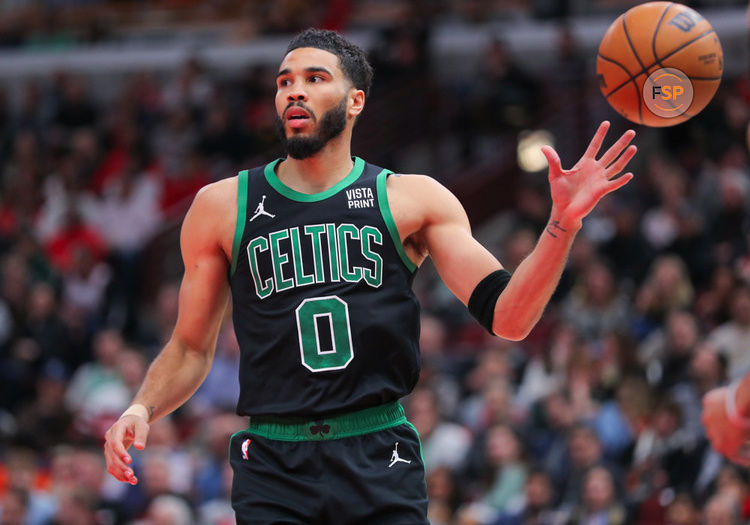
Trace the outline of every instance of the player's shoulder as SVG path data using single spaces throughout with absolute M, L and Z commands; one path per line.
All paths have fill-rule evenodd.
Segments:
M 183 238 L 205 245 L 219 244 L 231 254 L 231 242 L 234 232 L 237 209 L 237 176 L 223 179 L 207 184 L 198 191 L 183 222 L 182 229 Z
M 195 202 L 200 201 L 207 204 L 212 203 L 218 203 L 226 206 L 227 202 L 226 199 L 231 197 L 236 200 L 238 184 L 238 176 L 232 176 L 208 184 L 202 187 L 197 193 L 195 198 Z
M 464 221 L 465 213 L 461 204 L 451 191 L 434 178 L 427 175 L 417 174 L 395 174 L 388 177 L 387 196 L 391 210 L 398 223 L 400 218 L 412 219 L 405 221 L 421 225 L 433 223 L 457 220 Z
M 210 183 L 204 186 L 196 193 L 191 206 L 191 210 L 207 213 L 220 212 L 224 214 L 227 210 L 236 209 L 237 203 L 237 195 L 238 187 L 237 176 L 233 176 Z
M 387 186 L 389 200 L 394 197 L 399 198 L 407 198 L 413 201 L 421 201 L 433 205 L 438 205 L 447 199 L 454 200 L 455 198 L 451 192 L 443 185 L 431 176 L 422 174 L 394 174 L 388 177 Z
M 387 186 L 390 192 L 391 188 L 407 191 L 437 191 L 446 190 L 446 188 L 431 176 L 422 174 L 413 174 L 392 173 L 387 180 Z

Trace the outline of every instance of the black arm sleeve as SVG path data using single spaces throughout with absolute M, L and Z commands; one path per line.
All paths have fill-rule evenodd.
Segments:
M 492 328 L 495 305 L 498 298 L 507 285 L 511 277 L 511 273 L 503 269 L 492 272 L 480 281 L 473 291 L 468 303 L 468 308 L 470 312 L 485 329 L 490 333 L 494 335 Z

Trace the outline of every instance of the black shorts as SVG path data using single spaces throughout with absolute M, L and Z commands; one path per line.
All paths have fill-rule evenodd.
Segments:
M 406 421 L 402 407 L 396 403 L 322 420 L 308 421 L 285 418 L 251 418 L 249 428 L 233 435 L 230 441 L 229 457 L 234 474 L 232 489 L 232 504 L 239 525 L 283 524 L 427 525 L 427 499 L 421 445 L 415 428 Z

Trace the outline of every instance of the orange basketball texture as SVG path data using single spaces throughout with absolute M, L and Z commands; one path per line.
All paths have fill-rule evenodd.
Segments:
M 717 35 L 707 20 L 694 10 L 681 4 L 670 2 L 648 2 L 632 8 L 619 17 L 608 29 L 600 44 L 597 60 L 597 73 L 602 93 L 613 108 L 626 118 L 636 123 L 656 127 L 671 126 L 685 121 L 699 113 L 711 100 L 720 83 L 723 69 L 723 52 Z M 666 118 L 653 114 L 643 101 L 643 85 L 650 74 L 662 68 L 675 68 L 687 75 L 693 85 L 694 97 L 686 112 L 676 117 Z

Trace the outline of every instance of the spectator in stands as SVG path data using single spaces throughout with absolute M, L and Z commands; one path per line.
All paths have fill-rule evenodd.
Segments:
M 494 522 L 506 512 L 518 507 L 522 498 L 527 471 L 524 455 L 524 447 L 521 439 L 510 426 L 503 424 L 498 424 L 489 429 L 484 451 L 485 461 L 482 475 L 480 477 L 482 484 L 474 501 L 459 511 L 459 522 L 463 524 L 485 524 Z
M 705 523 L 713 525 L 741 525 L 740 513 L 737 502 L 730 496 L 726 494 L 716 494 L 709 499 L 704 508 L 703 517 Z
M 639 348 L 639 355 L 642 362 L 648 366 L 651 380 L 658 383 L 659 387 L 665 390 L 670 390 L 676 386 L 690 381 L 690 362 L 699 343 L 701 334 L 693 313 L 681 310 L 673 310 L 667 314 L 663 327 L 653 333 Z
M 200 439 L 195 439 L 194 443 L 200 447 L 196 449 L 194 465 L 194 485 L 191 489 L 193 500 L 198 506 L 211 501 L 228 500 L 228 493 L 226 485 L 226 465 L 227 443 L 231 435 L 247 426 L 246 421 L 230 412 L 223 412 L 208 417 L 209 424 L 200 430 Z
M 127 347 L 121 351 L 117 360 L 117 368 L 120 376 L 126 388 L 134 395 L 139 387 L 145 375 L 147 367 L 147 361 L 142 351 L 131 347 Z
M 613 477 L 610 471 L 601 466 L 593 468 L 586 473 L 583 484 L 582 504 L 574 510 L 567 522 L 570 525 L 587 525 L 593 523 L 600 523 L 608 525 L 623 525 L 629 522 L 625 507 L 618 500 Z
M 213 97 L 207 107 L 198 147 L 202 154 L 206 158 L 213 179 L 217 179 L 235 175 L 243 160 L 249 157 L 248 152 L 252 148 L 250 136 L 241 128 L 240 123 L 223 97 Z
M 529 457 L 532 457 L 537 465 L 549 474 L 556 487 L 561 487 L 567 477 L 568 461 L 568 435 L 575 423 L 575 418 L 572 405 L 567 392 L 562 389 L 551 391 L 543 400 L 538 402 L 527 421 L 527 426 L 523 433 L 527 437 L 526 442 Z
M 611 238 L 606 241 L 601 247 L 601 253 L 611 264 L 620 284 L 631 287 L 637 283 L 642 282 L 648 269 L 648 263 L 653 257 L 652 248 L 647 242 L 642 232 L 639 228 L 640 214 L 639 206 L 635 203 L 627 202 L 615 202 L 612 208 L 612 222 L 615 230 Z
M 727 359 L 725 355 L 717 350 L 714 344 L 705 340 L 698 344 L 694 352 L 689 369 L 690 380 L 674 386 L 671 390 L 670 395 L 680 406 L 683 416 L 683 428 L 694 436 L 700 436 L 704 433 L 701 421 L 701 401 L 705 393 L 714 388 L 721 386 L 727 382 Z
M 131 393 L 124 383 L 118 368 L 118 362 L 125 346 L 120 334 L 116 330 L 106 329 L 96 334 L 94 341 L 94 355 L 95 361 L 87 363 L 78 368 L 73 376 L 65 396 L 66 405 L 70 411 L 76 415 L 75 424 L 78 433 L 88 436 L 101 436 L 102 425 L 108 425 L 120 415 L 123 406 L 128 404 Z
M 610 460 L 616 462 L 620 461 L 622 457 L 632 446 L 638 433 L 647 423 L 652 401 L 652 393 L 646 381 L 639 375 L 625 376 L 617 385 L 612 399 L 606 399 L 601 402 L 599 409 L 595 415 L 592 424 L 602 445 L 605 456 Z
M 59 76 L 59 80 L 55 111 L 53 119 L 53 123 L 63 128 L 63 132 L 68 132 L 79 128 L 92 127 L 97 123 L 99 118 L 98 111 L 91 96 L 87 91 L 87 86 L 81 78 L 75 75 L 66 73 Z
M 580 423 L 568 433 L 568 453 L 566 474 L 558 488 L 558 493 L 561 497 L 561 503 L 564 509 L 571 509 L 582 502 L 587 473 L 595 467 L 604 466 L 613 472 L 617 470 L 613 465 L 605 461 L 601 443 L 594 430 Z
M 194 117 L 189 107 L 181 105 L 172 109 L 167 113 L 163 122 L 156 128 L 152 137 L 153 150 L 156 155 L 156 165 L 167 181 L 173 179 L 179 180 L 184 177 L 187 158 L 194 152 L 199 139 L 198 130 Z
M 468 430 L 462 426 L 445 420 L 441 413 L 441 408 L 434 392 L 426 388 L 421 387 L 414 390 L 410 395 L 405 406 L 409 419 L 415 426 L 420 436 L 426 473 L 440 466 L 446 466 L 454 470 L 461 468 L 472 439 Z
M 719 325 L 729 320 L 730 316 L 730 298 L 733 291 L 740 283 L 740 276 L 736 274 L 731 266 L 724 264 L 717 266 L 713 271 L 707 284 L 702 287 L 695 300 L 693 309 L 700 324 L 704 330 L 711 331 Z
M 194 111 L 204 110 L 214 89 L 210 76 L 206 74 L 205 68 L 197 58 L 191 57 L 183 63 L 175 77 L 164 87 L 161 97 L 165 107 L 169 111 L 179 110 L 185 108 Z
M 113 271 L 111 280 L 113 285 L 110 290 L 111 304 L 108 319 L 109 323 L 120 327 L 130 334 L 134 332 L 140 295 L 142 268 L 142 255 L 144 247 L 158 229 L 161 219 L 160 200 L 161 188 L 155 178 L 146 173 L 146 159 L 137 155 L 132 155 L 124 161 L 122 171 L 110 179 L 103 189 L 101 199 L 97 202 L 92 221 L 108 246 L 110 263 Z
M 515 525 L 519 524 L 540 525 L 564 525 L 566 518 L 566 513 L 556 509 L 555 504 L 556 498 L 554 484 L 547 472 L 542 469 L 532 469 L 528 474 L 525 484 L 523 500 L 513 508 L 507 510 L 491 525 Z
M 156 497 L 149 505 L 145 519 L 141 521 L 136 521 L 136 525 L 192 525 L 194 523 L 194 516 L 189 504 L 182 498 L 172 495 L 165 494 Z
M 562 321 L 574 328 L 579 336 L 585 340 L 600 339 L 609 333 L 624 330 L 629 324 L 629 302 L 627 296 L 619 290 L 615 276 L 607 264 L 600 260 L 590 262 L 574 287 L 561 307 Z
M 236 380 L 237 371 L 239 367 L 240 358 L 239 345 L 230 322 L 225 322 L 218 336 L 213 365 L 206 378 L 189 402 L 189 407 L 198 417 L 207 416 L 218 412 L 233 411 L 239 394 L 239 386 Z
M 28 492 L 20 488 L 9 488 L 6 492 L 0 505 L 0 525 L 25 525 L 28 521 L 27 514 L 28 512 L 29 498 Z
M 69 378 L 69 373 L 64 362 L 57 360 L 49 360 L 43 366 L 35 382 L 35 395 L 33 400 L 29 400 L 21 404 L 16 411 L 17 436 L 19 441 L 40 452 L 49 451 L 67 435 L 72 421 L 72 415 L 65 405 L 65 392 Z
M 77 487 L 72 489 L 62 491 L 58 496 L 58 505 L 57 510 L 51 522 L 54 525 L 97 525 L 96 512 L 96 497 L 84 488 Z
M 732 293 L 730 303 L 731 319 L 713 330 L 709 335 L 709 339 L 726 354 L 729 360 L 729 368 L 728 372 L 730 380 L 739 377 L 750 369 L 750 355 L 747 351 L 750 338 L 750 286 L 744 285 L 735 289 Z
M 674 309 L 688 309 L 694 296 L 694 291 L 684 262 L 675 255 L 661 255 L 652 264 L 647 277 L 638 290 L 635 298 L 636 320 L 637 324 L 635 329 L 638 338 L 642 338 L 663 322 L 669 312 Z
M 461 501 L 461 497 L 456 476 L 453 470 L 445 466 L 441 466 L 433 469 L 426 476 L 426 480 L 428 499 L 428 518 L 430 522 L 435 525 L 448 525 L 453 523 L 454 515 Z
M 138 341 L 147 349 L 147 355 L 151 357 L 168 341 L 177 317 L 177 312 L 179 292 L 179 285 L 173 282 L 164 282 L 159 287 L 156 293 L 151 310 L 141 317 L 139 325 Z
M 683 493 L 677 495 L 674 500 L 667 508 L 665 525 L 699 525 L 700 515 L 695 503 L 688 495 Z
M 489 467 L 494 470 L 491 484 L 485 495 L 484 502 L 493 508 L 502 511 L 507 509 L 520 498 L 526 480 L 527 470 L 525 463 L 525 448 L 521 438 L 508 424 L 497 424 L 490 428 L 488 433 L 486 453 Z
M 26 525 L 47 525 L 58 508 L 58 503 L 55 497 L 45 492 L 42 488 L 42 477 L 37 456 L 30 449 L 18 447 L 6 449 L 2 462 L 5 467 L 5 471 L 7 478 L 6 485 L 9 489 L 21 491 L 27 495 Z
M 75 363 L 75 359 L 68 347 L 68 338 L 67 329 L 61 316 L 58 299 L 51 284 L 44 282 L 39 282 L 31 286 L 26 313 L 26 321 L 23 330 L 26 336 L 35 341 L 39 348 L 41 354 L 40 358 L 43 362 L 52 359 L 57 359 L 59 363 Z
M 232 472 L 231 467 L 228 463 L 224 462 L 223 475 L 222 474 L 221 484 L 223 491 L 220 497 L 208 501 L 199 506 L 197 511 L 200 518 L 199 522 L 206 525 L 226 525 L 234 523 L 236 518 L 231 503 L 230 498 L 232 482 Z

